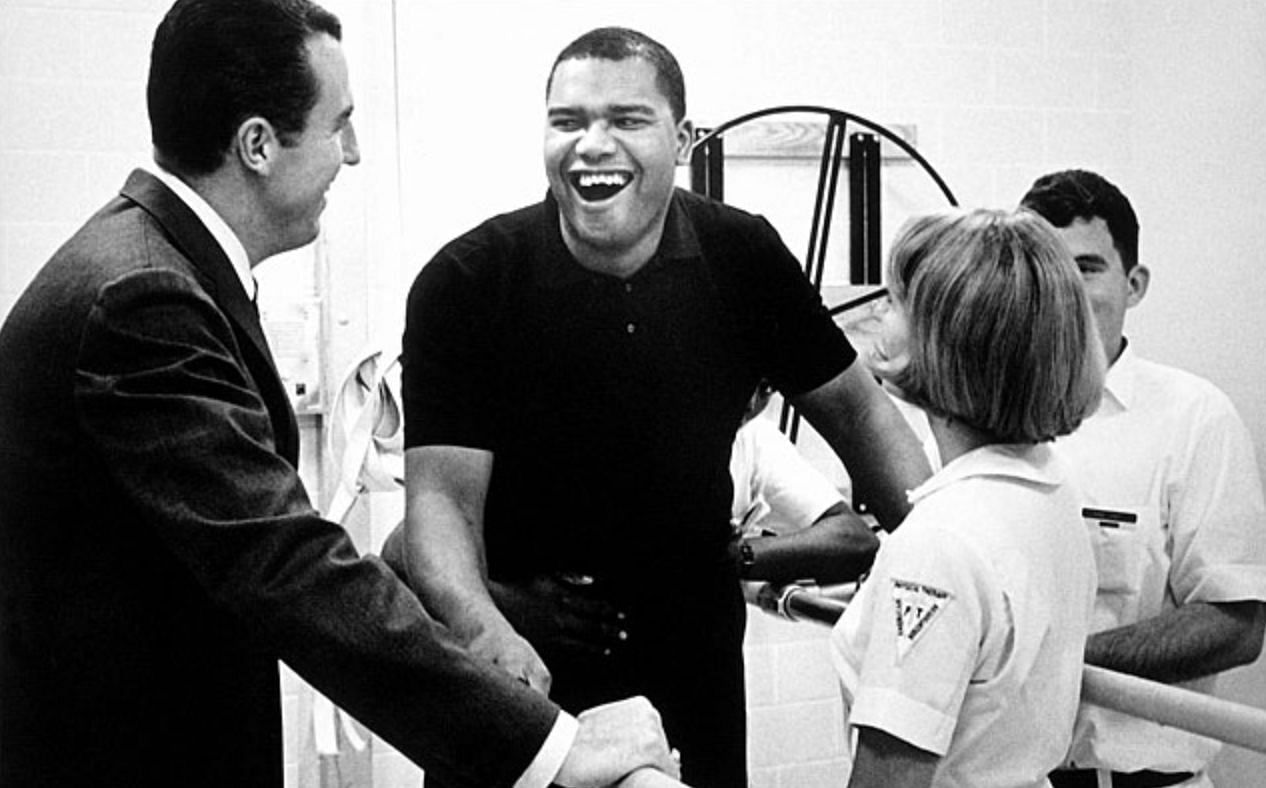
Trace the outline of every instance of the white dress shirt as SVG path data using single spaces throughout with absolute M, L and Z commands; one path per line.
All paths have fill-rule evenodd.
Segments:
M 240 280 L 248 299 L 254 301 L 256 297 L 256 283 L 251 272 L 251 265 L 245 248 L 235 233 L 209 203 L 177 176 L 157 165 L 147 170 L 172 190 L 195 214 L 215 239 L 228 258 Z

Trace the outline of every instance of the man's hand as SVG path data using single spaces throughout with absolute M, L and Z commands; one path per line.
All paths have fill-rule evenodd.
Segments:
M 680 777 L 679 763 L 670 750 L 658 713 L 645 697 L 634 697 L 585 710 L 578 715 L 579 730 L 571 748 L 555 780 L 556 784 L 570 788 L 603 788 L 610 786 L 636 770 L 647 767 L 658 770 L 676 779 Z
M 592 583 L 585 578 L 559 578 L 552 576 L 540 576 L 521 583 L 490 582 L 489 590 L 499 609 L 513 627 L 547 656 L 564 655 L 602 656 L 611 653 L 627 639 L 622 613 L 595 592 Z

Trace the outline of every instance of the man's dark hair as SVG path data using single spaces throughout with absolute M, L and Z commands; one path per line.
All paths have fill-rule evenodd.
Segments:
M 630 58 L 643 58 L 656 69 L 656 84 L 662 94 L 667 98 L 675 121 L 680 123 L 686 116 L 686 105 L 684 79 L 677 60 L 667 48 L 648 36 L 637 31 L 619 27 L 604 27 L 592 30 L 576 39 L 559 53 L 552 66 L 546 88 L 547 97 L 552 84 L 554 74 L 559 64 L 568 60 L 594 58 L 618 62 Z
M 253 116 L 263 117 L 275 127 L 283 144 L 290 144 L 304 129 L 308 114 L 319 98 L 319 85 L 309 62 L 307 43 L 315 35 L 326 34 L 341 41 L 341 26 L 338 18 L 309 0 L 177 0 L 157 28 L 152 47 L 147 96 L 153 144 L 157 161 L 168 170 L 189 175 L 205 175 L 218 169 L 240 123 Z
M 1121 257 L 1124 271 L 1129 272 L 1138 263 L 1138 244 L 1139 226 L 1137 217 L 1128 199 L 1115 185 L 1094 172 L 1073 169 L 1045 175 L 1036 180 L 1021 200 L 1022 207 L 1036 212 L 1057 228 L 1067 227 L 1077 219 L 1090 220 L 1097 217 L 1104 220 L 1113 239 L 1114 245 Z

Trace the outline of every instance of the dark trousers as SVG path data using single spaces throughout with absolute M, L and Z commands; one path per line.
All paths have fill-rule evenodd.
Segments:
M 1112 772 L 1112 788 L 1161 788 L 1181 783 L 1195 776 L 1190 772 L 1170 773 L 1146 770 L 1135 772 Z M 1073 769 L 1071 770 L 1059 770 L 1049 775 L 1053 788 L 1098 788 L 1097 771 L 1088 769 Z
M 583 656 L 539 650 L 553 676 L 550 698 L 573 715 L 594 706 L 636 695 L 646 696 L 660 713 L 669 744 L 681 753 L 682 781 L 694 788 L 747 788 L 746 741 L 747 731 L 742 642 L 747 617 L 738 579 L 733 573 L 712 579 L 692 578 L 693 582 L 667 583 L 649 587 L 644 580 L 619 604 L 627 613 L 628 642 L 609 656 Z M 427 775 L 424 788 L 453 788 Z
M 670 745 L 680 751 L 683 783 L 700 788 L 747 788 L 746 753 L 746 710 L 741 642 L 747 616 L 736 577 L 714 585 L 711 594 L 705 581 L 686 586 L 688 599 L 664 600 L 664 606 L 639 604 L 628 620 L 629 640 L 625 648 L 608 657 L 571 658 L 542 654 L 553 675 L 552 698 L 572 714 L 595 705 L 635 695 L 644 695 L 659 710 Z

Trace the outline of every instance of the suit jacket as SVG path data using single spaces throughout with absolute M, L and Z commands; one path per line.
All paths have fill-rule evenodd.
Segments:
M 536 753 L 559 712 L 550 702 L 466 654 L 378 558 L 359 556 L 342 529 L 316 515 L 296 474 L 297 428 L 254 312 L 226 256 L 190 209 L 153 176 L 139 171 L 41 270 L 0 328 L 0 786 L 138 785 L 281 786 L 282 758 L 278 658 L 436 777 L 457 785 L 511 785 Z

